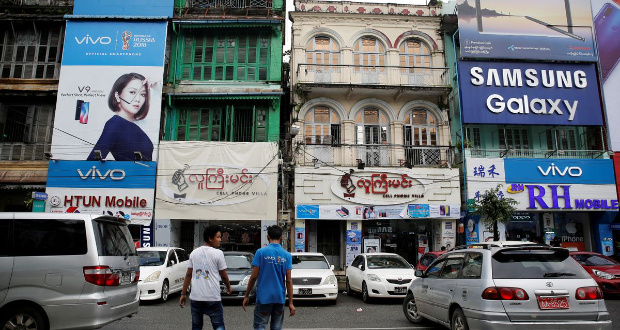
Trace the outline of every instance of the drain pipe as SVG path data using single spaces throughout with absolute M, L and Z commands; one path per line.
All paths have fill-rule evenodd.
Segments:
M 468 205 L 467 182 L 467 173 L 465 151 L 465 133 L 463 129 L 462 112 L 462 101 L 460 97 L 460 86 L 457 86 L 457 92 L 459 111 L 459 117 L 461 136 L 462 156 L 463 180 L 464 196 L 466 208 L 465 211 L 465 216 L 467 216 L 468 210 Z M 455 37 L 459 31 L 458 27 L 452 36 L 454 58 L 455 60 L 455 71 L 457 79 L 457 85 L 459 85 L 459 80 L 458 59 L 456 47 Z

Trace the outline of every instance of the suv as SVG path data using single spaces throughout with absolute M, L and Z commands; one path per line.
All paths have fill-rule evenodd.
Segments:
M 435 260 L 426 271 L 416 271 L 416 277 L 409 289 L 403 305 L 404 314 L 411 323 L 419 323 L 425 318 L 439 323 L 452 329 L 536 329 L 561 328 L 567 330 L 591 327 L 597 329 L 612 329 L 612 324 L 603 299 L 603 295 L 597 284 L 583 268 L 569 256 L 569 250 L 524 242 L 490 242 L 455 248 Z
M 124 218 L 78 214 L 25 213 L 0 213 L 0 329 L 59 329 L 96 328 L 138 312 L 139 300 L 137 285 L 139 277 L 139 264 L 133 241 Z

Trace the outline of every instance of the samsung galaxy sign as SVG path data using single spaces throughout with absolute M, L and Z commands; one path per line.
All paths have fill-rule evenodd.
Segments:
M 602 111 L 598 93 L 596 72 L 593 64 L 516 63 L 474 61 L 459 61 L 459 81 L 464 123 L 509 124 L 572 125 L 602 125 Z

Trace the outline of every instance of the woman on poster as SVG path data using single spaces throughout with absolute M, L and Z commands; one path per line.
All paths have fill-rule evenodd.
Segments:
M 108 98 L 108 106 L 115 114 L 106 123 L 99 139 L 86 160 L 96 160 L 94 151 L 100 151 L 100 158 L 105 159 L 110 152 L 116 161 L 129 161 L 140 160 L 149 161 L 153 159 L 153 144 L 148 135 L 134 122 L 145 119 L 149 111 L 151 90 L 156 86 L 158 82 L 151 82 L 142 75 L 137 73 L 128 73 L 119 77 L 113 85 Z M 138 151 L 141 157 L 135 157 Z

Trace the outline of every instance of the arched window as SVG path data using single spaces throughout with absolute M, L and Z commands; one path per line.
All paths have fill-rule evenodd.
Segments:
M 432 84 L 432 72 L 427 68 L 431 68 L 431 53 L 429 47 L 424 43 L 416 39 L 407 39 L 399 47 L 401 72 L 408 76 L 408 80 L 409 84 L 414 85 Z
M 340 60 L 340 50 L 338 44 L 331 38 L 327 36 L 317 36 L 311 39 L 307 45 L 306 52 L 306 62 L 309 64 L 339 64 Z
M 353 62 L 356 72 L 362 72 L 361 81 L 362 83 L 371 84 L 376 84 L 380 83 L 379 74 L 385 73 L 386 59 L 386 49 L 383 43 L 374 37 L 364 37 L 359 39 L 358 39 L 353 48 Z
M 438 124 L 437 120 L 431 112 L 423 109 L 415 109 L 408 114 L 405 120 L 404 140 L 406 145 L 421 146 L 436 146 L 438 142 L 437 138 Z
M 381 111 L 375 108 L 368 108 L 358 112 L 355 119 L 356 123 L 356 143 L 363 146 L 358 149 L 358 158 L 363 160 L 369 166 L 374 166 L 387 165 L 388 159 L 388 147 L 378 147 L 389 143 L 388 122 L 387 116 Z
M 320 144 L 335 145 L 340 144 L 340 121 L 338 115 L 334 110 L 324 106 L 317 106 L 306 113 L 305 120 L 305 138 L 306 144 Z

